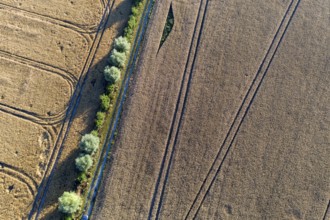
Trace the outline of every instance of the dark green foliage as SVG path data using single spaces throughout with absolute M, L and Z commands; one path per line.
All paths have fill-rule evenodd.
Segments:
M 77 178 L 76 177 L 76 182 L 78 185 L 82 183 L 87 181 L 87 176 L 85 172 L 80 172 Z
M 108 95 L 104 94 L 103 93 L 100 97 L 100 102 L 101 102 L 100 106 L 102 111 L 107 111 L 109 109 L 110 105 L 110 99 Z
M 160 44 L 161 47 L 162 45 L 163 44 L 170 33 L 174 25 L 174 17 L 172 7 L 172 5 L 171 5 L 167 18 L 165 26 L 163 32 Z
M 99 112 L 101 111 L 97 112 L 95 121 L 95 125 L 97 129 L 100 129 L 102 126 L 104 122 L 105 117 L 105 113 L 103 112 Z
M 107 86 L 106 89 L 106 93 L 109 95 L 114 93 L 118 91 L 118 85 L 112 84 L 111 84 Z
M 97 135 L 99 135 L 97 130 L 92 130 L 91 133 L 93 135 L 97 137 L 99 136 Z

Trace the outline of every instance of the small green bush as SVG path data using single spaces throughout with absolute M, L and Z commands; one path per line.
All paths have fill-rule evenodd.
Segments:
M 91 156 L 88 154 L 84 154 L 86 155 L 81 155 L 77 158 L 75 160 L 75 164 L 77 169 L 82 172 L 86 172 L 93 164 L 93 160 Z
M 115 49 L 113 49 L 110 56 L 110 64 L 116 67 L 120 68 L 124 67 L 126 60 L 126 54 Z
M 121 37 L 116 38 L 114 41 L 114 47 L 117 51 L 127 53 L 129 52 L 131 45 L 127 40 L 125 37 L 119 36 Z
M 66 215 L 65 217 L 64 215 L 64 220 L 73 220 L 73 217 L 70 215 Z
M 97 137 L 99 136 L 97 135 L 99 135 L 97 130 L 92 130 L 91 133 L 93 135 Z
M 97 112 L 95 122 L 96 128 L 99 129 L 101 128 L 104 122 L 105 117 L 105 113 L 103 112 L 99 112 L 101 111 Z
M 115 66 L 109 67 L 111 66 L 106 66 L 104 70 L 104 74 L 105 80 L 112 84 L 116 83 L 120 78 L 121 71 L 120 70 L 120 69 Z
M 82 138 L 79 145 L 80 149 L 84 152 L 89 154 L 93 154 L 94 153 L 98 150 L 100 141 L 99 137 L 97 137 L 92 134 L 85 134 Z
M 101 104 L 100 105 L 102 111 L 107 111 L 109 109 L 110 105 L 110 99 L 108 95 L 104 94 L 103 93 L 100 97 Z
M 106 88 L 106 91 L 107 95 L 113 94 L 113 93 L 117 92 L 119 88 L 118 89 L 118 85 L 113 84 L 109 84 Z
M 76 179 L 76 183 L 79 184 L 80 184 L 87 181 L 87 177 L 86 172 L 80 172 L 77 178 Z
M 80 197 L 74 192 L 64 192 L 61 197 L 60 196 L 58 200 L 59 204 L 59 208 L 58 206 L 59 211 L 65 214 L 72 214 L 76 212 L 80 208 L 82 201 Z

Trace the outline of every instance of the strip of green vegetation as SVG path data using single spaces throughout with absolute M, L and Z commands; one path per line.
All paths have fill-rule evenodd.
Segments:
M 75 161 L 78 176 L 75 181 L 76 188 L 74 192 L 64 192 L 62 196 L 58 199 L 59 205 L 59 211 L 63 213 L 63 218 L 68 220 L 71 219 L 79 219 L 82 215 L 82 204 L 85 204 L 88 191 L 88 186 L 91 184 L 92 178 L 97 170 L 97 167 L 95 161 L 99 160 L 102 152 L 98 151 L 99 146 L 103 146 L 107 135 L 108 129 L 111 125 L 112 118 L 115 114 L 117 101 L 120 91 L 121 86 L 125 80 L 122 76 L 126 71 L 128 63 L 127 59 L 130 55 L 131 44 L 136 36 L 137 34 L 138 25 L 142 17 L 143 11 L 146 4 L 147 0 L 133 0 L 133 5 L 129 19 L 126 27 L 124 30 L 124 36 L 121 36 L 115 39 L 112 50 L 109 57 L 108 64 L 104 70 L 104 77 L 106 82 L 105 92 L 100 97 L 100 105 L 99 110 L 96 114 L 95 119 L 95 128 L 88 134 L 83 135 L 79 145 L 81 153 Z

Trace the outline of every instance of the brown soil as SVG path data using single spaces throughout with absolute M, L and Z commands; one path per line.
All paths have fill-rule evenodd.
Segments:
M 162 31 L 171 1 L 158 1 L 155 6 L 136 75 L 126 104 L 112 165 L 107 167 L 104 178 L 94 210 L 94 219 L 145 219 L 149 217 L 163 219 L 277 219 L 322 219 L 328 204 L 330 194 L 329 181 L 330 176 L 329 151 L 329 75 L 329 4 L 324 0 L 311 2 L 289 1 L 236 1 L 200 1 L 176 1 L 172 1 L 175 24 L 171 33 L 161 49 L 157 53 Z M 183 93 L 178 93 L 183 78 Z M 189 88 L 186 101 L 184 99 L 188 82 Z M 187 61 L 187 76 L 183 77 Z M 195 22 L 197 32 L 193 38 Z M 187 81 L 191 72 L 192 80 Z M 184 112 L 181 107 L 185 101 Z M 201 12 L 197 19 L 199 8 Z M 162 170 L 158 184 L 160 170 Z

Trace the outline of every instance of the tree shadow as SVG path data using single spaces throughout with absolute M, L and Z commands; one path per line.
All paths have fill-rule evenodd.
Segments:
M 60 219 L 64 216 L 57 211 L 57 205 L 58 197 L 65 191 L 75 191 L 75 180 L 79 174 L 75 169 L 75 158 L 77 158 L 80 152 L 78 148 L 78 143 L 69 142 L 72 141 L 77 142 L 78 137 L 91 131 L 94 127 L 94 120 L 100 104 L 99 97 L 104 92 L 106 83 L 104 79 L 103 72 L 105 66 L 108 65 L 108 57 L 112 44 L 112 39 L 121 35 L 127 22 L 130 12 L 133 0 L 124 0 L 116 5 L 110 5 L 111 11 L 108 22 L 104 25 L 101 26 L 105 32 L 98 49 L 96 52 L 95 60 L 92 64 L 86 75 L 86 80 L 81 92 L 80 100 L 73 118 L 73 122 L 69 132 L 68 137 L 63 143 L 61 147 L 62 151 L 58 162 L 51 177 L 45 177 L 44 182 L 46 183 L 50 180 L 44 199 L 44 203 L 40 212 L 39 219 Z M 60 161 L 61 158 L 65 158 L 65 160 Z M 77 128 L 77 124 L 82 126 L 78 127 Z M 77 146 L 75 149 L 72 145 Z M 33 210 L 35 214 L 37 210 Z

